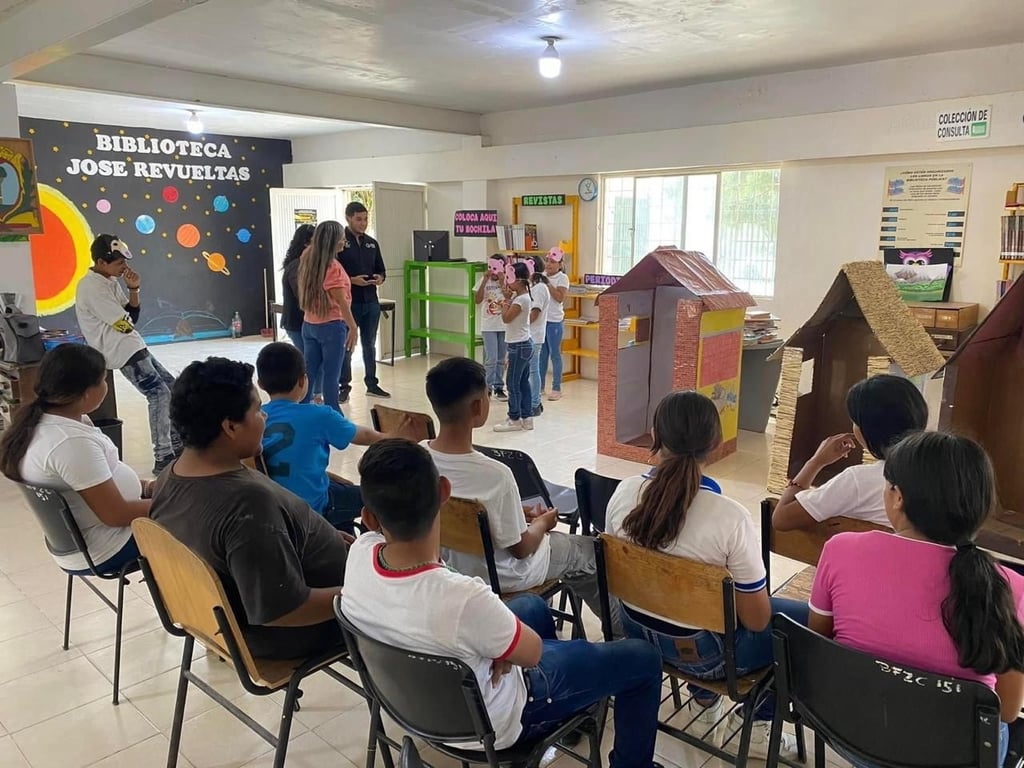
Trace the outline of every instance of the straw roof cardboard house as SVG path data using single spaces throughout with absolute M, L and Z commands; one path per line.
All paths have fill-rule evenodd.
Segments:
M 598 453 L 640 462 L 649 461 L 652 442 L 650 433 L 655 409 L 663 397 L 673 391 L 695 389 L 715 400 L 722 419 L 723 443 L 712 460 L 735 451 L 738 426 L 738 404 L 744 316 L 746 307 L 754 305 L 752 297 L 737 288 L 700 253 L 661 247 L 645 257 L 599 297 L 599 363 L 598 384 L 601 413 L 598 429 Z
M 880 261 L 845 263 L 816 312 L 773 356 L 783 358 L 779 397 L 767 490 L 780 494 L 826 437 L 851 430 L 845 403 L 849 387 L 868 376 L 896 370 L 911 378 L 938 370 L 945 361 L 931 339 L 903 301 Z M 844 460 L 828 467 L 819 476 L 818 481 L 823 483 L 847 467 L 874 459 L 858 447 Z

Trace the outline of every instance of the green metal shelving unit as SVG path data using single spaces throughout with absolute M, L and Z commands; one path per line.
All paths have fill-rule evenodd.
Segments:
M 414 340 L 418 341 L 420 354 L 427 354 L 427 341 L 431 339 L 465 346 L 467 357 L 475 359 L 477 347 L 482 346 L 482 339 L 477 330 L 477 306 L 474 300 L 474 290 L 477 277 L 486 271 L 487 265 L 481 262 L 432 262 L 406 261 L 403 270 L 405 322 L 405 353 L 407 357 L 412 356 Z M 429 303 L 435 303 L 462 306 L 466 307 L 467 317 L 467 332 L 458 332 L 430 329 L 427 308 Z M 461 271 L 466 277 L 466 289 L 463 295 L 431 292 L 430 273 L 436 270 Z

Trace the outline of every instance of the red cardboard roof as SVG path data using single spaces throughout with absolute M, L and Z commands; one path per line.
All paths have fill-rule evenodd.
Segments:
M 997 342 L 1009 338 L 1020 337 L 1024 331 L 1024 279 L 1017 279 L 970 335 L 965 339 L 946 363 L 946 366 L 952 365 L 970 349 L 978 348 L 981 344 Z

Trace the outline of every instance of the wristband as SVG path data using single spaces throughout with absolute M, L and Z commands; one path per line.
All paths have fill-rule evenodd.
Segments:
M 128 290 L 130 291 L 128 292 L 138 292 L 140 291 L 140 287 L 131 288 L 131 286 Z
M 796 488 L 800 490 L 808 490 L 807 488 L 794 480 L 790 479 L 787 484 L 787 488 L 791 487 Z

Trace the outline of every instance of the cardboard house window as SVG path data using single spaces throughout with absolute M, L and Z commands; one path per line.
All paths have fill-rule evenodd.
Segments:
M 632 316 L 619 319 L 618 349 L 623 349 L 649 343 L 651 339 L 651 316 L 636 317 Z

